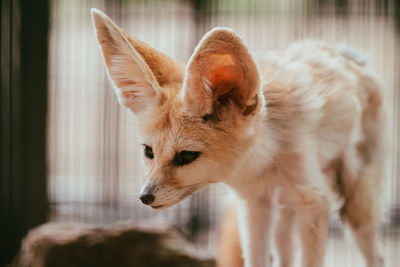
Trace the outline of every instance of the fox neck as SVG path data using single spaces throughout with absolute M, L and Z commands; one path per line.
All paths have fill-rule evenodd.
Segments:
M 265 118 L 266 114 L 264 110 L 263 114 L 255 124 L 251 138 L 253 139 L 252 145 L 237 165 L 230 178 L 224 181 L 224 182 L 240 195 L 246 196 L 247 194 L 253 195 L 254 191 L 251 187 L 260 187 L 259 179 L 264 179 L 266 170 L 272 163 L 273 156 L 278 146 L 278 142 L 272 129 L 268 124 Z

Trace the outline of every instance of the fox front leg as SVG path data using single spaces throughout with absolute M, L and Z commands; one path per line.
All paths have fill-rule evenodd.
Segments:
M 241 200 L 239 206 L 239 225 L 241 237 L 241 243 L 243 251 L 245 263 L 245 267 L 270 267 L 272 266 L 269 255 L 270 255 L 270 244 L 269 240 L 271 224 L 271 203 L 264 203 L 261 205 L 259 200 Z

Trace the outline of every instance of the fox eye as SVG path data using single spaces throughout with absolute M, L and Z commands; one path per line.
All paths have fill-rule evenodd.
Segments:
M 151 147 L 146 145 L 145 144 L 144 152 L 145 156 L 150 159 L 153 159 L 154 157 L 154 155 Z
M 173 161 L 175 165 L 180 166 L 188 164 L 192 162 L 199 157 L 200 153 L 201 152 L 195 151 L 185 151 L 186 150 L 176 153 Z

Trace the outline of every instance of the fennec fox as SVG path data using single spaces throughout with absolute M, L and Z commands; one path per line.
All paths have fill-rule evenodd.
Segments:
M 302 267 L 322 266 L 326 240 L 328 216 L 335 210 L 335 203 L 341 203 L 341 212 L 353 230 L 356 239 L 369 267 L 381 266 L 382 260 L 377 248 L 378 213 L 377 202 L 379 184 L 382 177 L 384 118 L 381 92 L 374 76 L 366 69 L 357 53 L 349 48 L 338 48 L 311 41 L 297 43 L 282 51 L 268 51 L 253 58 L 243 40 L 232 30 L 225 28 L 214 28 L 203 37 L 187 63 L 176 61 L 128 35 L 103 13 L 93 8 L 92 13 L 97 40 L 102 52 L 107 71 L 120 103 L 129 108 L 137 117 L 144 154 L 145 183 L 140 198 L 143 203 L 155 209 L 167 208 L 211 183 L 224 182 L 236 192 L 241 241 L 246 267 L 270 266 L 270 240 L 275 240 L 280 266 L 292 265 L 293 246 L 292 242 L 294 223 L 299 231 L 302 247 Z

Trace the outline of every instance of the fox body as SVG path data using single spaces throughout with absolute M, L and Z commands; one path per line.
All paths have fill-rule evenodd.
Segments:
M 322 266 L 327 232 L 328 218 L 339 202 L 342 216 L 348 221 L 369 267 L 381 266 L 382 260 L 377 247 L 378 208 L 377 203 L 384 151 L 383 137 L 385 120 L 380 89 L 373 74 L 364 67 L 362 61 L 356 52 L 346 47 L 339 48 L 312 41 L 299 42 L 285 50 L 264 52 L 253 59 L 243 40 L 228 28 L 215 28 L 203 37 L 187 64 L 176 61 L 128 35 L 99 10 L 93 10 L 92 15 L 98 40 L 107 70 L 120 102 L 135 113 L 139 123 L 140 137 L 145 150 L 144 165 L 146 181 L 142 191 L 142 202 L 156 209 L 167 208 L 210 183 L 222 182 L 231 187 L 237 196 L 241 242 L 246 267 L 270 266 L 271 239 L 275 241 L 280 266 L 291 266 L 293 251 L 293 230 L 296 223 L 302 245 L 302 262 L 305 267 Z

